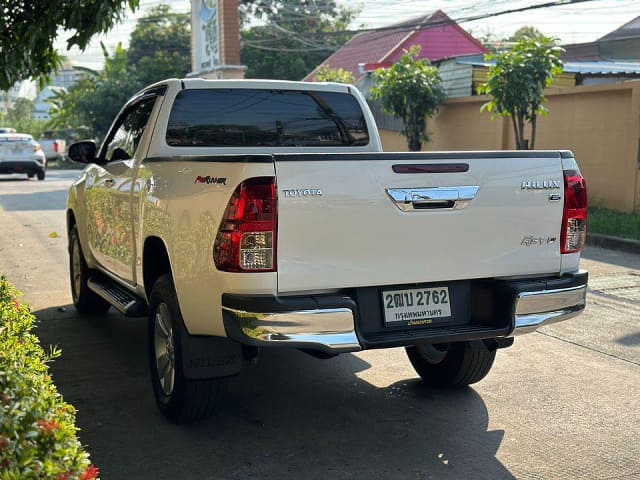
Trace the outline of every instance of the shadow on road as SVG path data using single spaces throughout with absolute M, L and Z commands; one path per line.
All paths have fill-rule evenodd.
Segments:
M 207 421 L 179 427 L 166 422 L 155 407 L 147 374 L 144 319 L 128 319 L 114 313 L 101 318 L 78 316 L 72 306 L 34 311 L 39 320 L 37 331 L 43 345 L 56 344 L 62 348 L 62 357 L 52 364 L 53 379 L 67 401 L 77 407 L 81 441 L 86 444 L 104 479 L 290 479 L 340 479 L 515 478 L 495 457 L 504 435 L 503 431 L 487 431 L 489 420 L 485 403 L 473 389 L 446 391 L 429 389 L 416 379 L 404 380 L 384 388 L 376 387 L 358 376 L 372 366 L 358 356 L 346 354 L 330 360 L 319 360 L 297 351 L 277 350 L 265 352 L 257 365 L 245 367 L 241 376 L 232 379 L 217 416 Z
M 640 332 L 635 333 L 631 334 L 616 339 L 616 343 L 627 346 L 635 346 L 640 345 Z

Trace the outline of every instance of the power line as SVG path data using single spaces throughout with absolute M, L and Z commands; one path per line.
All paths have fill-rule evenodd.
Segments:
M 371 41 L 378 40 L 389 35 L 394 35 L 400 32 L 409 32 L 417 28 L 424 26 L 431 28 L 475 21 L 505 15 L 552 7 L 563 6 L 599 1 L 600 0 L 551 0 L 543 3 L 467 16 L 454 19 L 450 18 L 445 20 L 430 21 L 424 16 L 407 21 L 400 24 L 396 24 L 383 27 L 358 29 L 356 30 L 325 32 L 313 32 L 310 36 L 317 39 L 321 38 L 341 36 L 346 34 L 379 33 L 379 35 L 371 36 Z M 271 47 L 264 44 L 259 44 L 252 40 L 244 40 L 243 45 L 260 50 L 271 51 L 283 51 L 282 46 L 277 46 Z M 323 49 L 318 44 L 313 48 L 288 48 L 284 51 L 295 52 L 309 52 Z M 337 47 L 325 46 L 323 50 L 334 51 Z M 279 42 L 282 38 L 273 38 L 272 42 Z M 296 40 L 300 37 L 294 34 L 290 37 Z M 267 43 L 268 39 L 263 39 L 262 42 Z
M 280 42 L 288 37 L 305 46 L 300 48 L 288 48 L 288 51 L 330 51 L 335 50 L 335 46 L 322 45 L 323 39 L 343 35 L 373 32 L 380 33 L 374 38 L 381 38 L 386 35 L 388 31 L 395 33 L 401 29 L 396 25 L 375 28 L 365 28 L 336 32 L 317 32 L 311 35 L 289 34 L 282 32 L 276 35 L 275 29 L 272 38 L 265 38 L 242 41 L 244 45 L 261 50 L 282 51 Z M 458 23 L 465 23 L 505 15 L 552 7 L 564 7 L 562 11 L 567 11 L 570 6 L 577 4 L 584 4 L 588 2 L 596 2 L 599 0 L 563 0 L 549 1 L 539 4 L 529 5 L 517 8 L 510 8 L 470 15 L 460 15 L 471 10 L 484 10 L 488 7 L 505 6 L 513 2 L 509 0 L 480 3 L 454 10 L 450 15 Z M 392 7 L 413 4 L 413 0 L 385 1 L 385 11 Z M 167 3 L 162 1 L 146 1 L 142 0 L 141 5 L 141 10 L 146 10 L 152 7 Z M 296 17 L 292 19 L 286 18 L 294 22 L 305 21 L 305 17 L 296 10 Z M 102 61 L 102 54 L 84 54 L 85 59 L 93 58 Z M 418 26 L 416 23 L 406 23 L 401 27 L 409 31 Z M 140 17 L 137 21 L 156 21 L 157 17 L 149 16 L 147 20 Z M 433 26 L 445 25 L 450 22 L 434 23 L 428 25 Z M 292 12 L 285 3 L 284 12 Z M 126 24 L 131 24 L 134 19 L 125 19 Z M 173 7 L 178 3 L 184 4 L 184 2 L 171 2 Z M 174 10 L 173 13 L 185 13 L 187 12 Z M 317 19 L 317 15 L 312 15 L 311 20 Z M 590 32 L 581 31 L 582 36 Z M 593 10 L 599 8 L 595 6 L 588 9 Z M 613 14 L 610 10 L 606 15 Z M 565 29 L 562 33 L 567 33 Z

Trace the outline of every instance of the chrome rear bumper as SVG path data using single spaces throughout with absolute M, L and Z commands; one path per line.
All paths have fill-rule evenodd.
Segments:
M 513 334 L 515 335 L 533 332 L 542 326 L 566 320 L 576 316 L 586 308 L 586 299 L 587 285 L 582 285 L 570 288 L 519 293 L 516 298 L 515 311 L 515 324 Z
M 293 303 L 282 298 L 280 303 L 273 303 L 265 305 L 248 305 L 246 309 L 239 305 L 223 305 L 223 317 L 227 335 L 245 344 L 256 346 L 304 348 L 320 350 L 330 353 L 354 352 L 362 349 L 355 331 L 355 305 L 350 299 L 340 298 L 331 302 L 324 302 L 315 297 L 310 297 L 301 301 L 297 299 Z
M 441 327 L 411 329 L 385 328 L 382 324 L 379 287 L 371 287 L 374 291 L 368 295 L 323 295 L 273 297 L 262 296 L 258 297 L 224 294 L 222 311 L 226 335 L 242 344 L 260 347 L 286 347 L 324 351 L 330 354 L 359 351 L 363 349 L 396 347 L 422 343 L 442 343 L 504 337 L 533 332 L 541 326 L 569 319 L 581 313 L 586 306 L 587 272 L 580 272 L 559 277 L 504 281 L 486 280 L 470 302 L 478 305 L 476 310 L 467 311 L 468 322 Z

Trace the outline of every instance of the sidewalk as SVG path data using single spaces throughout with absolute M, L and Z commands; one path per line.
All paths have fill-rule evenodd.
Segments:
M 605 235 L 592 233 L 587 233 L 587 245 L 599 247 L 614 250 L 624 251 L 624 252 L 640 254 L 640 241 Z

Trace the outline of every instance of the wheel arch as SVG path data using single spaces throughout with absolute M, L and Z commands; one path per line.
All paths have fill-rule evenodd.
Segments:
M 146 297 L 150 298 L 152 288 L 154 284 L 160 276 L 172 273 L 171 263 L 166 245 L 160 237 L 155 236 L 151 236 L 146 238 L 144 242 L 142 260 L 143 281 Z
M 77 223 L 74 211 L 72 209 L 68 209 L 66 213 L 66 219 L 67 225 L 66 223 L 67 229 L 67 233 L 70 233 L 72 229 Z

